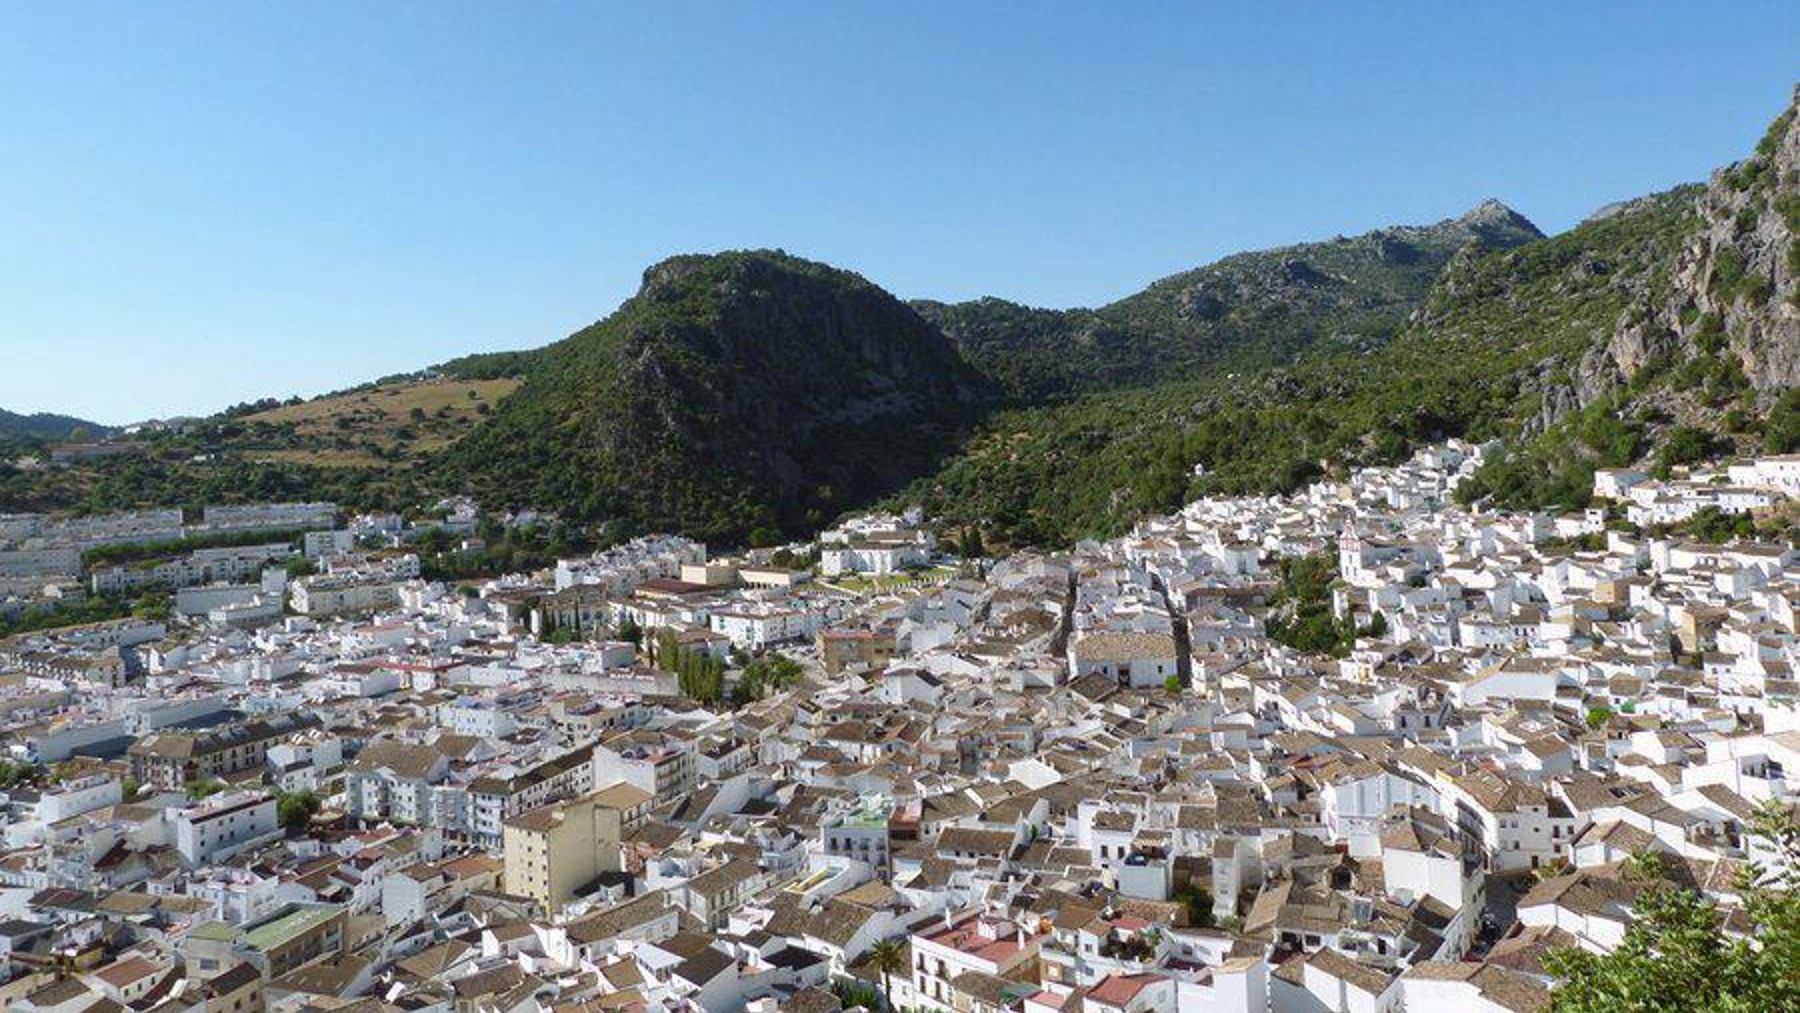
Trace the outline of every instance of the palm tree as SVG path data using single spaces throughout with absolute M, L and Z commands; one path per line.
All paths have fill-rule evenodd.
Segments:
M 870 950 L 870 967 L 881 975 L 883 1003 L 890 1012 L 895 1009 L 891 989 L 891 976 L 894 972 L 906 970 L 907 964 L 906 945 L 898 938 L 885 938 L 874 943 Z

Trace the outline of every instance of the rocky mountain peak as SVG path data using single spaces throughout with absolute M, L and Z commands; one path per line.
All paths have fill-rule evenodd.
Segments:
M 1481 238 L 1490 240 L 1502 237 L 1512 237 L 1522 234 L 1531 238 L 1541 238 L 1544 234 L 1530 220 L 1500 200 L 1489 197 L 1454 220 L 1454 224 L 1473 233 Z

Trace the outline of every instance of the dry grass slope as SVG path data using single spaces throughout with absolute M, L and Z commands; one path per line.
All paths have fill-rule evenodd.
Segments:
M 374 448 L 414 456 L 442 450 L 465 435 L 485 413 L 519 386 L 517 378 L 477 380 L 434 380 L 381 385 L 272 409 L 246 417 L 245 423 L 282 427 L 292 432 L 294 446 L 264 449 L 255 455 L 257 459 L 334 467 L 368 466 L 382 463 Z

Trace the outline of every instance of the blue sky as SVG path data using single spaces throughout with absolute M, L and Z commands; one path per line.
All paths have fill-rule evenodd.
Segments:
M 1056 307 L 1107 302 L 1166 274 L 1244 249 L 1448 217 L 1494 195 L 1556 232 L 1601 204 L 1695 178 L 1748 150 L 1797 80 L 1791 4 L 1336 4 L 618 3 L 56 3 L 0 8 L 0 408 L 64 411 L 109 422 L 209 411 L 252 397 L 316 393 L 472 351 L 542 345 L 604 315 L 634 290 L 644 266 L 677 252 L 767 245 L 853 269 L 905 297 L 965 298 L 988 294 Z

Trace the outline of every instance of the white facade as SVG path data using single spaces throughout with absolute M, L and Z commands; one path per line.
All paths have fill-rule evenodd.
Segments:
M 171 813 L 176 849 L 189 867 L 219 862 L 249 847 L 271 841 L 280 836 L 277 820 L 277 804 L 274 798 L 260 792 L 223 792 Z

